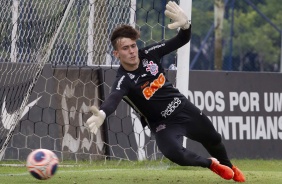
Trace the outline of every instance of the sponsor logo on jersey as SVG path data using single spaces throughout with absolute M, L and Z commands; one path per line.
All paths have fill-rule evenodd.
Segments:
M 147 54 L 151 51 L 159 48 L 165 46 L 165 43 L 160 43 L 162 44 L 156 45 L 152 47 L 147 50 L 143 51 L 146 53 L 144 54 Z
M 158 65 L 156 64 L 152 61 L 150 61 L 147 65 L 146 71 L 151 73 L 151 74 L 155 76 L 158 72 Z
M 176 97 L 172 102 L 170 102 L 165 110 L 161 112 L 161 115 L 166 118 L 166 117 L 170 116 L 181 103 L 181 100 L 180 99 Z
M 136 76 L 130 73 L 127 73 L 131 80 L 132 79 L 135 77 Z
M 143 77 L 147 76 L 147 74 L 142 74 L 141 77 Z
M 166 125 L 164 124 L 159 125 L 156 129 L 156 132 L 158 132 L 166 128 Z
M 119 79 L 116 89 L 119 90 L 120 90 L 120 87 L 125 77 L 125 75 L 124 75 Z
M 139 75 L 135 81 L 134 79 L 135 85 L 137 83 L 140 77 Z
M 148 60 L 147 59 L 143 59 L 142 62 L 143 67 L 146 67 L 148 63 Z
M 164 85 L 166 80 L 164 75 L 162 74 L 164 73 L 160 73 L 160 74 L 157 79 L 156 79 L 152 82 L 149 84 L 151 85 L 143 89 L 143 91 L 142 91 L 145 98 L 148 100 L 154 95 L 154 93 Z
M 141 87 L 141 89 L 143 89 L 147 86 L 149 85 L 149 81 L 146 81 Z

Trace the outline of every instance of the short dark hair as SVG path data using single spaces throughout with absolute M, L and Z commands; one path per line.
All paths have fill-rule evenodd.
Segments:
M 115 50 L 117 47 L 117 41 L 121 38 L 129 38 L 133 40 L 135 40 L 139 39 L 140 35 L 140 32 L 136 30 L 136 29 L 131 26 L 127 25 L 122 25 L 114 29 L 114 31 L 113 31 L 110 39 L 111 41 L 111 43 Z

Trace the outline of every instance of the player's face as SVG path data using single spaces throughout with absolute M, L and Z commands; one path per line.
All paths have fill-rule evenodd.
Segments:
M 119 59 L 122 65 L 126 70 L 131 71 L 132 71 L 138 68 L 139 62 L 138 52 L 138 48 L 135 40 L 131 40 L 130 38 L 122 38 L 118 40 L 116 50 L 114 50 L 114 53 L 115 57 Z

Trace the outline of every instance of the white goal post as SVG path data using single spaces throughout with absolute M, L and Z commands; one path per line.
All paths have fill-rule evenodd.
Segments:
M 190 59 L 190 58 L 190 41 L 185 45 L 177 50 L 177 67 L 176 82 L 176 86 L 182 94 L 188 98 L 189 80 Z M 180 7 L 185 11 L 183 12 L 187 12 L 188 19 L 191 20 L 192 8 L 192 0 L 180 0 Z M 186 147 L 186 143 L 187 139 L 188 138 L 184 137 L 183 142 L 183 146 Z
M 189 76 L 190 52 L 190 42 L 188 43 L 179 49 L 178 48 L 177 55 L 177 69 L 176 82 L 176 86 L 179 90 L 184 96 L 188 97 L 189 80 Z M 180 0 L 180 7 L 185 11 L 183 12 L 187 12 L 188 19 L 191 20 L 192 6 L 192 0 Z

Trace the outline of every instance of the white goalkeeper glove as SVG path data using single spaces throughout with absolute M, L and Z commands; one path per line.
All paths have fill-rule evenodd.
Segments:
M 173 20 L 173 23 L 169 24 L 168 23 L 168 28 L 171 29 L 176 29 L 180 27 L 181 28 L 184 30 L 189 28 L 190 27 L 190 23 L 187 16 L 186 15 L 181 7 L 178 6 L 175 2 L 169 1 L 166 6 L 165 15 L 169 18 Z
M 95 134 L 96 135 L 100 126 L 102 125 L 106 117 L 106 115 L 104 111 L 102 110 L 98 110 L 96 106 L 92 106 L 91 105 L 90 110 L 93 114 L 86 122 L 86 126 L 89 128 L 90 132 Z

